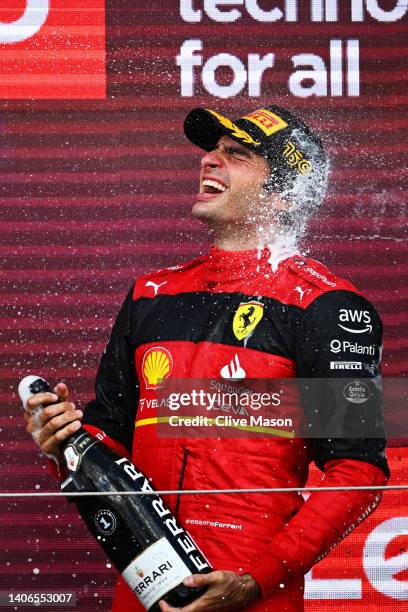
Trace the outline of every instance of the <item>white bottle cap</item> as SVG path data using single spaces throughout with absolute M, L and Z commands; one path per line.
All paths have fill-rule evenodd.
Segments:
M 27 410 L 27 401 L 35 392 L 32 387 L 36 381 L 41 381 L 46 382 L 45 379 L 40 376 L 33 375 L 29 375 L 24 378 L 20 381 L 18 388 L 18 393 L 23 404 L 24 410 Z

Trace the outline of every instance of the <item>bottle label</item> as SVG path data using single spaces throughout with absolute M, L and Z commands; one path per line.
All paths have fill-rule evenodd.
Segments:
M 190 576 L 191 572 L 178 555 L 167 539 L 163 537 L 157 541 L 148 548 L 140 555 L 133 560 L 123 572 L 123 576 L 130 587 L 138 597 L 141 603 L 148 609 L 162 597 L 166 593 L 181 583 L 185 577 Z
M 72 472 L 77 472 L 80 466 L 82 459 L 85 455 L 94 445 L 99 444 L 99 441 L 93 436 L 81 429 L 69 439 L 70 443 L 65 448 L 63 452 L 68 469 Z
M 167 534 L 170 539 L 170 543 L 174 541 L 174 547 L 182 556 L 187 555 L 189 566 L 193 565 L 193 571 L 202 572 L 204 570 L 211 571 L 211 565 L 191 537 L 178 523 L 160 497 L 157 495 L 149 495 L 146 503 L 159 518 L 163 529 Z M 114 462 L 120 466 L 135 485 L 141 493 L 150 493 L 154 491 L 150 482 L 144 474 L 126 458 L 120 458 Z
M 67 446 L 67 447 L 64 451 L 64 455 L 68 469 L 73 472 L 77 471 L 78 468 L 80 463 L 81 457 L 75 450 L 73 446 Z

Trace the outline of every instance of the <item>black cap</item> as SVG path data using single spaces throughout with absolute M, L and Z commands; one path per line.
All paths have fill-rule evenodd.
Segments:
M 302 121 L 286 110 L 278 106 L 273 105 L 252 112 L 236 120 L 232 120 L 213 110 L 201 108 L 193 109 L 187 116 L 184 123 L 184 132 L 190 141 L 206 151 L 214 150 L 219 139 L 224 135 L 228 136 L 266 159 L 271 169 L 271 183 L 275 189 L 280 191 L 290 187 L 295 179 L 299 180 L 302 176 L 308 178 L 308 182 L 315 177 L 320 180 L 327 167 L 327 160 L 320 138 Z

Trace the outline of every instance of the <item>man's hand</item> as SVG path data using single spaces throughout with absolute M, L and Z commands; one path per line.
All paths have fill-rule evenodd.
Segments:
M 217 612 L 238 611 L 253 603 L 260 598 L 261 592 L 257 583 L 248 573 L 242 576 L 230 571 L 216 571 L 206 574 L 194 575 L 186 578 L 183 582 L 185 586 L 192 587 L 202 587 L 208 585 L 208 591 L 194 602 L 182 608 L 174 608 L 170 606 L 164 601 L 160 601 L 160 608 L 162 612 L 173 612 L 177 610 L 185 612 L 199 612 L 208 611 Z
M 68 401 L 68 387 L 63 383 L 59 383 L 54 389 L 54 393 L 48 392 L 35 394 L 27 400 L 27 406 L 24 416 L 27 425 L 26 430 L 32 437 L 46 455 L 56 457 L 58 456 L 59 448 L 60 443 L 80 428 L 81 424 L 80 418 L 84 415 L 81 410 L 76 410 L 74 404 Z M 42 404 L 45 407 L 41 413 L 36 413 L 35 409 Z

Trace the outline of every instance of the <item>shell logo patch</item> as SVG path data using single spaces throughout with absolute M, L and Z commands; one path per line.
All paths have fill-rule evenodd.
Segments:
M 171 354 L 165 347 L 151 347 L 144 355 L 142 365 L 142 371 L 145 383 L 147 389 L 157 389 L 162 387 L 165 383 L 166 379 L 170 377 L 173 367 L 173 359 Z
M 266 109 L 261 109 L 243 117 L 245 119 L 252 122 L 268 136 L 282 129 L 288 125 L 286 122 L 277 115 Z
M 240 304 L 234 316 L 233 323 L 233 331 L 235 336 L 238 340 L 242 340 L 253 333 L 253 332 L 263 317 L 264 311 L 264 304 L 263 304 L 255 300 Z

